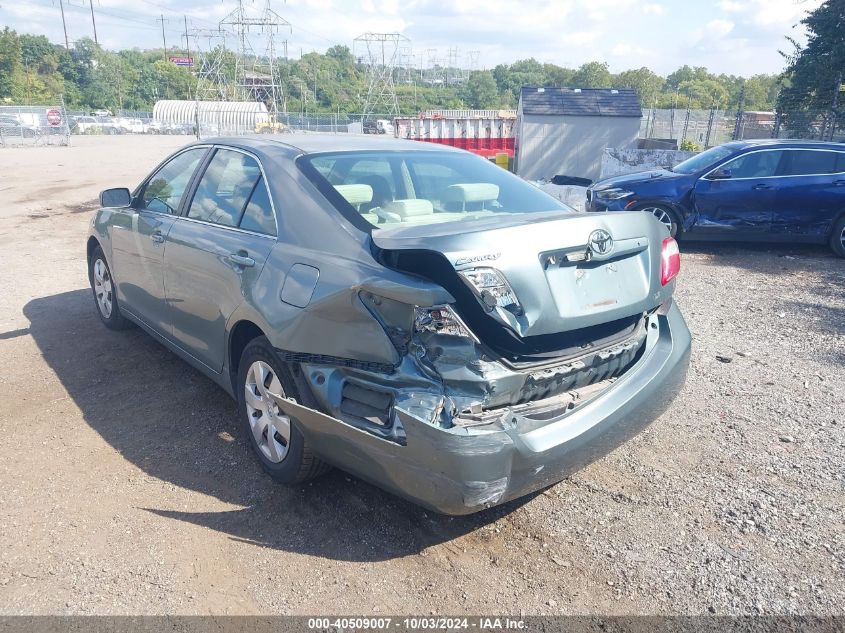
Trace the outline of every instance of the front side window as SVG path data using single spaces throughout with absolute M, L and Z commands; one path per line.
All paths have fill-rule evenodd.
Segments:
M 197 148 L 182 152 L 170 160 L 155 173 L 145 185 L 142 196 L 142 204 L 144 209 L 161 213 L 172 214 L 177 213 L 181 200 L 197 166 L 207 151 L 207 148 Z
M 839 156 L 845 157 L 845 153 L 829 151 L 809 150 L 792 150 L 785 153 L 783 164 L 779 175 L 789 176 L 822 175 L 837 173 L 837 160 Z
M 569 207 L 530 184 L 488 161 L 471 154 L 413 150 L 384 152 L 374 151 L 346 152 L 307 155 L 302 158 L 304 172 L 327 193 L 327 198 L 345 213 L 357 213 L 375 228 L 387 228 L 412 224 L 431 224 L 454 221 L 468 221 L 485 218 L 503 218 L 519 214 L 571 211 Z
M 778 167 L 784 152 L 780 151 L 759 151 L 745 154 L 723 165 L 722 169 L 729 171 L 731 179 L 744 178 L 750 178 L 748 179 L 771 177 L 778 174 Z
M 261 176 L 259 165 L 255 159 L 243 153 L 224 149 L 218 149 L 206 169 L 198 185 L 187 214 L 188 217 L 225 226 L 237 227 L 247 203 Z

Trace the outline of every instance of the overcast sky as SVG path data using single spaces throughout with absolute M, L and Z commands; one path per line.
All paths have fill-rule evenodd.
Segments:
M 418 61 L 427 64 L 430 49 L 437 49 L 437 56 L 446 59 L 450 48 L 457 47 L 459 60 L 466 60 L 468 51 L 479 50 L 479 68 L 491 68 L 499 63 L 532 57 L 544 62 L 574 67 L 591 60 L 606 61 L 614 72 L 645 65 L 664 75 L 684 64 L 709 67 L 713 72 L 744 75 L 779 72 L 785 64 L 777 49 L 787 50 L 786 34 L 803 40 L 802 26 L 795 27 L 806 11 L 820 5 L 819 0 L 350 0 L 271 0 L 273 9 L 291 23 L 293 29 L 287 36 L 291 57 L 339 43 L 352 47 L 354 37 L 365 32 L 401 32 L 410 39 Z M 188 20 L 188 29 L 211 29 L 236 6 L 234 0 L 93 0 L 100 43 L 111 49 L 161 47 L 161 25 L 156 19 L 164 13 L 167 46 L 184 45 L 184 14 Z M 59 0 L 0 0 L 0 24 L 23 32 L 46 34 L 53 42 L 64 43 Z M 88 0 L 63 0 L 69 40 L 93 36 Z M 248 12 L 257 13 L 263 8 L 265 0 L 243 0 Z

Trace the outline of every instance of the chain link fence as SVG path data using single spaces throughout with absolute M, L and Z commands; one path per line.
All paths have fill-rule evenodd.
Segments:
M 653 109 L 645 111 L 641 124 L 639 138 L 651 142 L 646 144 L 651 148 L 678 149 L 703 149 L 735 140 L 764 139 L 791 139 L 841 142 L 845 140 L 845 117 L 837 116 L 833 110 L 825 112 L 798 112 L 786 114 L 763 111 L 687 110 L 670 109 Z
M 49 145 L 68 145 L 70 140 L 69 117 L 62 103 L 52 105 L 20 106 L 0 106 L 0 147 L 38 146 Z
M 326 133 L 333 134 L 380 134 L 393 135 L 393 115 L 377 114 L 370 115 L 343 113 L 308 114 L 304 113 L 248 114 L 237 116 L 228 111 L 203 108 L 195 123 L 184 120 L 168 122 L 167 125 L 188 129 L 200 138 L 219 136 L 254 134 Z

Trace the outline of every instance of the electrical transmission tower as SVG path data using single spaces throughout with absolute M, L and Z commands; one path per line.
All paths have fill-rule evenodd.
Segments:
M 400 48 L 410 47 L 410 39 L 398 33 L 365 33 L 354 39 L 353 45 L 356 56 L 363 58 L 367 68 L 368 89 L 364 107 L 364 117 L 373 114 L 384 114 L 399 115 L 399 108 L 394 79 L 394 72 L 400 59 Z
M 439 51 L 435 48 L 430 48 L 426 50 L 427 60 L 423 77 L 423 81 L 430 85 L 439 85 L 443 83 L 443 65 L 437 56 Z
M 467 52 L 467 62 L 466 67 L 467 73 L 467 77 L 473 72 L 479 70 L 479 63 L 481 52 L 480 50 L 472 50 Z
M 459 67 L 458 59 L 459 57 L 459 49 L 456 47 L 450 47 L 448 50 L 448 60 L 446 66 L 446 85 L 460 83 L 462 79 L 462 71 Z
M 234 89 L 225 72 L 225 59 L 227 51 L 226 42 L 227 32 L 218 30 L 195 29 L 190 33 L 194 40 L 194 47 L 197 52 L 198 62 L 196 66 L 197 70 L 197 83 L 195 99 L 199 101 L 225 101 L 234 99 Z
M 245 8 L 245 0 L 237 0 L 237 7 L 219 23 L 221 30 L 228 29 L 232 31 L 237 41 L 237 56 L 235 78 L 235 94 L 239 100 L 264 102 L 271 114 L 279 111 L 278 105 L 284 102 L 283 92 L 278 73 L 278 57 L 276 37 L 281 29 L 291 30 L 291 24 L 272 9 L 270 0 L 265 0 L 263 10 L 257 15 Z M 281 43 L 283 59 L 287 59 L 287 39 Z
M 415 61 L 412 45 L 411 47 L 410 40 L 407 44 L 400 47 L 399 56 L 399 77 L 401 82 L 407 84 L 412 84 L 414 81 L 414 71 Z

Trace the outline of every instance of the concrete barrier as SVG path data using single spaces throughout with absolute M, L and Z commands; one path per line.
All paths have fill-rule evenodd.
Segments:
M 622 174 L 660 169 L 668 169 L 696 154 L 696 152 L 675 150 L 606 148 L 603 153 L 601 168 L 601 178 L 606 178 Z

